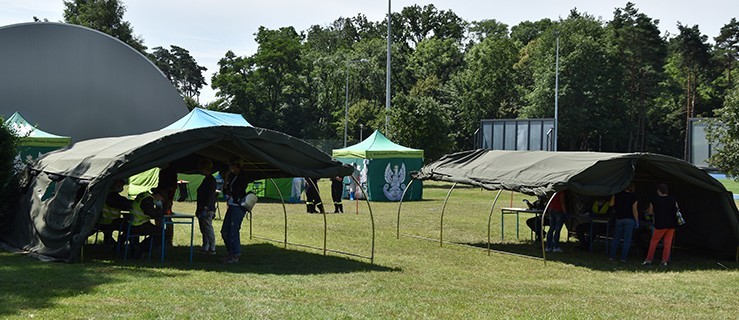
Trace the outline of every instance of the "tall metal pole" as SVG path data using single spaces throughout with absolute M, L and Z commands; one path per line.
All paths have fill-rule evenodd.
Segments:
M 391 41 L 392 43 L 391 34 L 391 0 L 388 0 L 387 30 L 387 52 L 386 75 L 386 109 L 385 130 L 385 134 L 388 134 L 389 115 L 391 96 L 390 86 L 391 78 Z
M 556 151 L 558 150 L 558 82 L 559 76 L 558 78 L 559 68 L 559 35 L 557 32 L 556 45 L 555 72 L 555 95 L 554 110 L 554 127 L 553 146 L 553 150 Z
M 345 67 L 346 71 L 346 75 L 345 96 L 345 113 L 344 134 L 344 140 L 343 147 L 346 148 L 347 146 L 348 124 L 348 108 L 349 100 L 348 102 L 349 94 L 348 90 L 349 80 L 349 63 L 348 60 Z

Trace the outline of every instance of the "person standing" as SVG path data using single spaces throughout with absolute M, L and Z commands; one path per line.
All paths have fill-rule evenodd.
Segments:
M 292 181 L 291 190 L 291 195 L 290 202 L 293 203 L 300 203 L 304 184 L 305 183 L 303 178 L 299 177 L 294 177 Z
M 196 215 L 203 238 L 203 244 L 201 252 L 213 255 L 216 255 L 216 241 L 212 222 L 215 216 L 216 186 L 216 181 L 212 174 L 212 161 L 208 159 L 203 159 L 198 162 L 197 167 L 198 171 L 205 177 L 197 190 Z
M 559 245 L 560 234 L 566 218 L 566 213 L 567 211 L 565 198 L 566 194 L 566 190 L 561 190 L 563 191 L 556 192 L 549 205 L 548 213 L 550 222 L 550 227 L 546 236 L 546 252 L 563 252 Z
M 337 176 L 333 178 L 332 177 L 331 190 L 333 203 L 335 208 L 334 213 L 343 213 L 343 205 L 342 201 L 344 188 L 343 177 Z
M 221 232 L 227 252 L 227 256 L 221 261 L 227 264 L 238 263 L 241 254 L 240 233 L 241 224 L 246 214 L 246 209 L 243 204 L 246 197 L 246 188 L 248 184 L 248 180 L 245 173 L 241 169 L 241 164 L 237 158 L 229 163 L 229 172 L 225 179 L 224 194 L 226 195 L 228 208 L 224 218 Z
M 623 241 L 623 246 L 620 261 L 625 262 L 629 252 L 633 231 L 639 227 L 638 221 L 639 217 L 638 212 L 638 198 L 635 192 L 635 185 L 632 183 L 623 191 L 615 195 L 614 213 L 615 223 L 615 230 L 609 253 L 609 260 L 615 260 L 618 245 Z
M 317 183 L 321 179 L 317 178 L 306 177 L 305 180 L 306 186 L 305 190 L 306 194 L 306 199 L 307 213 L 325 213 L 323 205 L 321 200 L 320 193 Z
M 663 240 L 663 248 L 661 266 L 667 266 L 671 253 L 671 247 L 677 225 L 677 218 L 676 214 L 679 209 L 676 199 L 668 194 L 668 185 L 661 183 L 656 186 L 657 195 L 651 201 L 647 211 L 653 214 L 654 224 L 654 228 L 646 258 L 642 265 L 650 265 L 654 257 L 656 247 L 660 240 Z
M 163 202 L 163 215 L 171 215 L 175 193 L 177 186 L 177 171 L 169 162 L 160 169 L 158 177 L 158 184 L 156 188 L 160 191 L 160 194 L 164 197 Z M 174 229 L 174 225 L 170 224 L 165 231 L 165 238 L 167 246 L 171 247 L 172 245 Z M 157 226 L 161 227 L 162 220 L 156 220 Z

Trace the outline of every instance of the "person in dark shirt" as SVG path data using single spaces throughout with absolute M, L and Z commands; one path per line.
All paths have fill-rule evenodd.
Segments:
M 638 228 L 638 199 L 633 182 L 623 191 L 615 195 L 614 206 L 615 230 L 609 253 L 609 260 L 615 260 L 618 245 L 623 241 L 623 246 L 620 261 L 625 263 L 628 254 L 634 229 Z
M 332 178 L 331 189 L 332 195 L 332 199 L 334 203 L 335 210 L 334 213 L 343 213 L 343 205 L 342 200 L 344 188 L 343 177 L 337 176 Z
M 160 191 L 161 195 L 164 197 L 162 210 L 164 215 L 171 215 L 175 192 L 177 188 L 177 170 L 169 163 L 160 168 L 158 179 L 158 184 L 156 188 Z M 174 225 L 169 225 L 165 231 L 165 238 L 167 246 L 172 246 Z M 161 221 L 157 219 L 157 225 L 161 227 Z
M 203 244 L 201 252 L 209 254 L 215 255 L 216 239 L 212 222 L 215 216 L 216 186 L 216 181 L 212 174 L 212 161 L 208 159 L 202 159 L 197 165 L 198 171 L 205 177 L 197 190 L 196 215 L 203 238 Z
M 671 251 L 671 247 L 677 225 L 677 218 L 676 213 L 679 209 L 676 199 L 668 194 L 668 185 L 661 183 L 656 186 L 657 195 L 652 199 L 646 212 L 653 214 L 654 224 L 654 230 L 651 239 L 646 259 L 642 264 L 647 265 L 651 264 L 654 257 L 657 244 L 662 240 L 664 246 L 662 254 L 661 266 L 666 266 L 670 258 Z
M 321 179 L 317 178 L 306 177 L 305 180 L 306 186 L 305 190 L 306 196 L 306 204 L 308 213 L 325 213 L 323 204 L 320 195 L 320 193 L 317 182 Z
M 246 214 L 246 209 L 243 203 L 246 198 L 246 188 L 249 182 L 246 175 L 241 169 L 241 165 L 239 159 L 234 159 L 229 164 L 229 171 L 225 179 L 224 192 L 227 199 L 228 208 L 224 217 L 221 233 L 227 250 L 227 255 L 222 261 L 227 264 L 238 263 L 241 254 L 240 235 L 240 230 L 242 222 Z

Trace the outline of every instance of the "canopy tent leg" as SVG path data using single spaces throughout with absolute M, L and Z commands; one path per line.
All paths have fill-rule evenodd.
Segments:
M 551 203 L 551 202 L 558 193 L 559 192 L 555 192 L 548 200 L 543 212 L 542 211 L 542 216 L 540 230 L 540 236 L 542 252 L 542 255 L 545 266 L 546 264 L 546 252 L 545 248 L 544 229 L 544 220 L 548 212 L 548 209 Z M 551 225 L 550 228 L 552 227 Z
M 357 185 L 362 191 L 365 196 L 364 199 L 366 202 L 368 207 L 371 225 L 371 248 L 370 263 L 372 264 L 374 263 L 375 243 L 375 226 L 373 214 L 368 196 L 367 190 L 364 189 L 356 178 L 351 174 L 351 178 Z
M 323 245 L 322 247 L 323 255 L 327 255 L 327 220 L 325 210 L 322 210 L 323 222 Z M 316 184 L 313 180 L 314 179 L 307 179 L 308 182 L 312 184 L 314 189 L 318 191 L 318 188 Z
M 451 194 L 455 187 L 456 187 L 457 183 L 455 182 L 450 189 L 447 194 L 442 208 L 440 220 L 440 236 L 439 241 L 440 247 L 443 246 L 443 225 L 445 209 L 449 198 Z
M 284 219 L 284 247 L 287 248 L 288 240 L 288 226 L 287 213 L 283 195 L 282 194 L 280 189 L 276 183 L 272 178 L 269 178 L 273 185 L 277 191 L 281 201 L 283 209 Z
M 503 190 L 504 189 L 500 189 L 493 201 L 490 212 L 488 220 L 487 231 L 487 250 L 489 256 L 491 252 L 491 223 L 494 210 L 494 209 L 501 194 Z
M 396 239 L 399 239 L 399 232 L 400 218 L 402 203 L 407 191 L 408 191 L 415 180 L 411 179 L 409 183 L 404 190 L 400 200 L 399 203 L 397 216 L 396 231 Z

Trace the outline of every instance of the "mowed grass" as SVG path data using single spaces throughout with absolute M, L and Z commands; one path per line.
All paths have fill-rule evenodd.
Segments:
M 444 240 L 464 245 L 442 244 L 413 237 L 439 238 L 440 215 L 449 184 L 425 183 L 424 201 L 402 203 L 401 237 L 396 240 L 397 203 L 371 203 L 376 231 L 374 264 L 365 258 L 340 255 L 319 250 L 249 237 L 249 222 L 245 220 L 242 229 L 242 261 L 236 265 L 223 265 L 217 259 L 225 251 L 219 233 L 222 220 L 215 220 L 219 256 L 197 255 L 193 264 L 188 264 L 189 227 L 177 226 L 174 247 L 163 264 L 158 259 L 118 261 L 112 253 L 95 245 L 86 246 L 84 263 L 45 263 L 20 255 L 0 253 L 0 318 L 19 319 L 137 319 L 160 318 L 237 319 L 668 319 L 736 319 L 738 314 L 739 270 L 738 263 L 676 250 L 670 268 L 640 267 L 645 252 L 633 248 L 628 263 L 609 262 L 600 243 L 592 253 L 576 249 L 576 240 L 564 243 L 565 253 L 551 254 L 547 263 L 538 258 L 542 249 L 530 241 L 524 215 L 520 219 L 520 241 L 516 240 L 514 215 L 505 216 L 505 242 L 500 239 L 500 207 L 520 206 L 522 195 L 503 192 L 493 216 L 491 233 L 494 249 L 513 253 L 486 252 L 488 218 L 495 193 L 468 187 L 456 187 L 445 210 Z M 371 224 L 366 203 L 359 203 L 358 212 L 354 202 L 344 201 L 346 214 L 326 214 L 328 248 L 369 257 L 371 249 Z M 318 247 L 323 245 L 323 216 L 305 214 L 305 205 L 287 204 L 288 241 Z M 254 209 L 253 235 L 282 241 L 285 234 L 283 204 L 262 202 Z M 328 184 L 324 181 L 321 188 L 327 211 L 333 211 Z M 175 211 L 189 213 L 193 211 L 193 203 L 175 203 Z M 195 243 L 200 243 L 199 230 L 195 225 Z
M 739 182 L 731 179 L 718 179 L 726 188 L 729 192 L 730 191 L 735 194 L 739 194 Z

